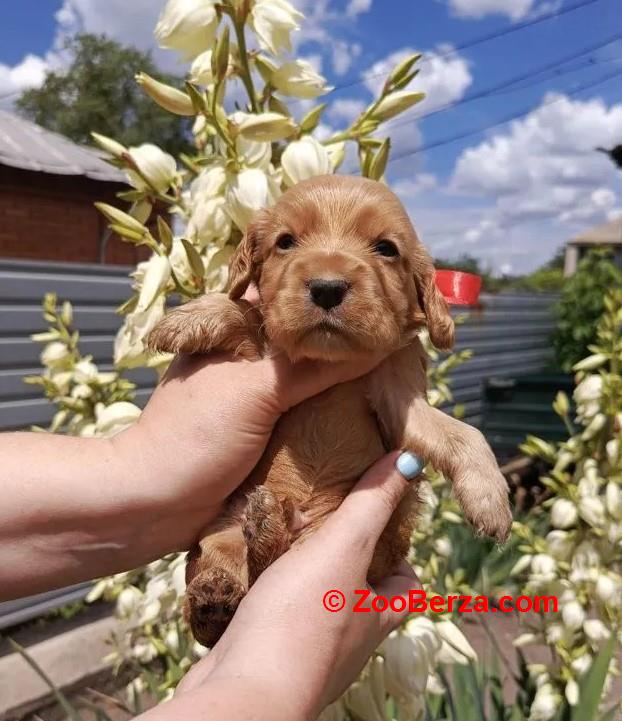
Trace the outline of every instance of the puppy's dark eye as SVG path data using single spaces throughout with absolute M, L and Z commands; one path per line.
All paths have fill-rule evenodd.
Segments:
M 374 251 L 380 255 L 387 257 L 394 257 L 399 255 L 397 247 L 393 242 L 386 240 L 380 240 L 375 244 Z
M 282 234 L 277 240 L 276 245 L 279 249 L 286 250 L 290 249 L 296 245 L 296 240 L 293 235 L 289 234 Z

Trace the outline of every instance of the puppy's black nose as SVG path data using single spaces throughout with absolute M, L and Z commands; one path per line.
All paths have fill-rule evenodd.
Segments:
M 311 297 L 314 304 L 326 310 L 328 310 L 340 304 L 343 300 L 348 288 L 348 282 L 341 280 L 312 279 L 308 284 Z

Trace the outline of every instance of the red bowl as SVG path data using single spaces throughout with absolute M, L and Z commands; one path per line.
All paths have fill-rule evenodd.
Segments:
M 447 270 L 436 270 L 435 278 L 436 284 L 448 303 L 459 305 L 475 305 L 478 301 L 480 291 L 482 284 L 482 278 L 478 275 L 459 271 Z

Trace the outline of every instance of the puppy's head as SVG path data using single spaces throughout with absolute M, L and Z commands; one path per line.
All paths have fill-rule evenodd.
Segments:
M 428 327 L 431 340 L 438 349 L 449 349 L 453 344 L 454 328 L 447 304 L 435 286 L 432 260 L 419 241 L 403 207 L 395 195 L 382 184 L 368 180 L 342 176 L 322 176 L 299 184 L 285 193 L 273 207 L 262 211 L 255 217 L 233 258 L 230 269 L 230 298 L 239 299 L 252 281 L 258 288 L 267 336 L 272 344 L 284 350 L 293 361 L 302 358 L 338 360 L 375 350 L 390 352 L 407 342 L 423 325 Z

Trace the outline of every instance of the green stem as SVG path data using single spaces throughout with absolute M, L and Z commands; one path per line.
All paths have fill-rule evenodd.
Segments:
M 243 72 L 241 76 L 242 81 L 246 89 L 253 112 L 258 114 L 259 108 L 252 78 L 248 57 L 244 28 L 243 24 L 236 19 L 233 22 L 238 43 L 239 54 Z

